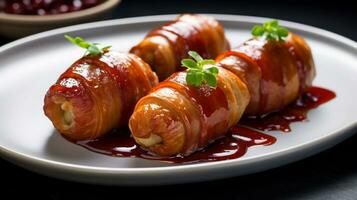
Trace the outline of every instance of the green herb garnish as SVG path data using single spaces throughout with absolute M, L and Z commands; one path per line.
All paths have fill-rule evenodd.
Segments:
M 187 84 L 197 87 L 201 86 L 203 84 L 207 84 L 212 87 L 216 87 L 217 85 L 217 81 L 216 77 L 219 71 L 214 60 L 210 59 L 203 59 L 197 52 L 193 51 L 189 51 L 188 53 L 193 59 L 187 58 L 189 59 L 183 59 L 181 62 L 182 66 L 188 68 L 187 70 L 186 79 Z M 210 67 L 207 66 L 212 66 Z
M 285 39 L 288 35 L 289 34 L 288 29 L 284 28 L 279 25 L 277 20 L 271 20 L 273 21 L 265 22 L 262 26 L 260 25 L 256 25 L 253 27 L 251 32 L 253 36 L 260 36 L 264 39 L 268 40 L 285 41 Z
M 86 49 L 85 55 L 92 55 L 96 56 L 101 55 L 110 48 L 112 47 L 110 46 L 106 46 L 102 48 L 98 47 L 101 44 L 97 43 L 94 43 L 85 41 L 84 39 L 80 37 L 76 37 L 74 38 L 70 36 L 66 35 L 64 35 L 65 38 L 72 43 L 82 48 Z

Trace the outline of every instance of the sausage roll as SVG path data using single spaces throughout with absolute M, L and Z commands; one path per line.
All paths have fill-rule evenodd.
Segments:
M 186 72 L 178 72 L 154 88 L 150 94 L 144 97 L 139 101 L 129 122 L 130 129 L 136 142 L 153 153 L 163 156 L 169 156 L 178 154 L 186 155 L 204 147 L 217 138 L 224 135 L 229 129 L 237 123 L 243 113 L 247 115 L 261 115 L 281 109 L 293 101 L 310 86 L 315 75 L 315 68 L 310 48 L 302 38 L 292 33 L 288 33 L 284 41 L 266 40 L 256 37 L 245 42 L 234 50 L 224 53 L 217 57 L 216 62 L 219 67 L 219 73 L 217 77 L 218 84 L 216 88 L 202 86 L 198 87 L 187 86 L 185 82 Z
M 237 123 L 242 115 L 249 101 L 250 96 L 247 87 L 240 78 L 230 71 L 220 67 L 217 77 L 217 87 L 212 87 L 205 85 L 198 87 L 191 86 L 187 84 L 185 79 L 187 71 L 179 72 L 172 75 L 167 79 L 152 89 L 151 93 L 139 100 L 129 121 L 129 127 L 136 142 L 153 153 L 163 156 L 169 156 L 178 154 L 187 155 L 198 150 L 203 148 L 216 139 L 225 135 L 228 129 Z
M 187 56 L 188 51 L 191 50 L 198 52 L 203 58 L 214 58 L 229 49 L 229 44 L 225 36 L 223 28 L 216 20 L 211 17 L 194 14 L 182 14 L 172 21 L 148 33 L 146 37 L 137 45 L 132 48 L 130 52 L 137 55 L 149 64 L 158 75 L 160 80 L 163 80 L 173 73 L 180 70 L 180 61 Z
M 229 70 L 242 79 L 248 87 L 251 97 L 250 102 L 245 112 L 248 115 L 261 115 L 281 109 L 293 101 L 311 85 L 316 73 L 311 51 L 307 43 L 299 36 L 292 33 L 289 33 L 284 42 L 271 40 L 262 40 L 261 38 L 255 37 L 245 42 L 233 50 L 222 54 L 215 61 L 222 67 Z
M 136 103 L 140 98 L 148 93 L 150 89 L 158 83 L 158 79 L 156 75 L 144 61 L 135 55 L 131 54 L 126 54 L 110 51 L 98 56 L 88 55 L 83 57 L 70 66 L 59 78 L 56 83 L 49 88 L 44 100 L 44 112 L 61 134 L 67 138 L 73 140 L 84 140 L 97 138 L 114 128 L 124 125 L 126 125 Z

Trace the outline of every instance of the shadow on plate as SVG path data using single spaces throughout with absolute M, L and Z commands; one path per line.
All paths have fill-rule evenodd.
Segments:
M 51 158 L 52 157 L 57 158 L 60 160 L 62 159 L 77 162 L 86 161 L 89 159 L 93 159 L 93 155 L 89 155 L 91 154 L 85 151 L 88 151 L 67 140 L 60 135 L 57 130 L 53 130 L 50 137 L 48 139 L 46 145 L 45 150 Z
M 54 129 L 48 139 L 44 150 L 47 158 L 53 160 L 70 164 L 84 165 L 89 166 L 98 167 L 121 168 L 130 168 L 149 167 L 153 167 L 170 166 L 173 164 L 170 164 L 158 161 L 147 160 L 139 158 L 128 158 L 114 157 L 105 155 L 98 153 L 93 152 L 69 141 L 64 138 Z

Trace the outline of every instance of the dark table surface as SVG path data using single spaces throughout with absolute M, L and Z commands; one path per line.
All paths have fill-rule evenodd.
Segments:
M 1 193 L 11 192 L 12 196 L 23 195 L 22 191 L 34 186 L 33 192 L 38 197 L 48 199 L 66 199 L 70 197 L 96 199 L 129 197 L 167 199 L 197 198 L 204 199 L 208 198 L 229 199 L 351 199 L 357 199 L 357 163 L 353 152 L 357 143 L 357 134 L 331 149 L 317 155 L 301 161 L 278 168 L 256 174 L 202 183 L 155 187 L 124 187 L 89 185 L 55 179 L 33 173 L 18 167 L 0 158 Z M 160 1 L 154 0 L 146 1 L 124 0 L 112 15 L 111 18 L 122 18 L 126 17 L 187 12 L 233 14 L 259 16 L 289 20 L 319 27 L 343 35 L 357 42 L 357 12 L 354 5 L 344 0 L 330 2 L 317 0 L 313 1 L 273 1 L 269 0 L 229 1 L 213 1 L 209 0 L 201 1 L 196 0 L 188 1 L 180 0 Z M 11 42 L 11 40 L 0 36 L 0 45 Z

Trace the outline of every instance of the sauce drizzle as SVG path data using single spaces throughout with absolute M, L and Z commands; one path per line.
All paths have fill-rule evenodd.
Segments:
M 215 141 L 205 148 L 188 156 L 161 157 L 151 154 L 140 147 L 135 143 L 134 139 L 130 137 L 130 130 L 115 130 L 101 138 L 94 140 L 80 141 L 75 143 L 90 150 L 99 153 L 117 157 L 137 157 L 152 160 L 156 160 L 171 163 L 188 163 L 207 162 L 225 160 L 235 159 L 243 156 L 251 146 L 264 145 L 270 145 L 276 143 L 276 138 L 253 129 L 257 129 L 267 131 L 276 130 L 286 132 L 290 131 L 290 123 L 294 122 L 307 120 L 307 112 L 334 98 L 336 94 L 329 90 L 318 87 L 311 87 L 299 98 L 289 106 L 278 112 L 271 113 L 263 116 L 252 116 L 244 118 L 239 125 L 230 129 L 226 136 Z
M 308 111 L 317 107 L 322 104 L 327 102 L 336 97 L 336 94 L 332 91 L 323 88 L 317 87 L 311 87 L 294 102 L 285 108 L 277 112 L 274 112 L 260 116 L 248 116 L 243 118 L 239 123 L 246 126 L 265 131 L 275 131 L 290 132 L 291 130 L 290 125 L 292 122 L 307 121 L 307 115 Z
M 214 142 L 207 147 L 188 156 L 161 157 L 151 154 L 138 146 L 130 136 L 129 129 L 121 132 L 117 130 L 101 138 L 95 140 L 81 141 L 77 142 L 77 144 L 95 152 L 117 157 L 137 157 L 152 160 L 164 161 L 170 163 L 192 163 L 212 161 L 226 160 L 238 158 L 244 155 L 247 151 L 248 147 L 259 145 L 270 145 L 276 142 L 276 138 L 260 132 L 252 130 L 248 128 L 238 126 L 232 128 L 226 136 L 219 139 Z

